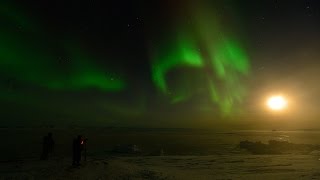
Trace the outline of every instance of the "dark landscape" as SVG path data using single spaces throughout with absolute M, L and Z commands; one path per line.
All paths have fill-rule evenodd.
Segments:
M 0 0 L 0 180 L 72 180 L 187 180 L 272 179 L 320 179 L 320 43 L 320 1 L 314 0 L 112 0 L 34 0 L 30 1 L 16 0 Z

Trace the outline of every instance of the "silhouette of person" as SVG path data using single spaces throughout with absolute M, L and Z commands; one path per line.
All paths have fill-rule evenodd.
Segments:
M 43 151 L 41 157 L 42 160 L 47 160 L 50 153 L 52 153 L 54 149 L 54 141 L 52 135 L 52 133 L 48 133 L 48 135 L 44 136 L 43 139 Z
M 84 140 L 83 140 L 81 135 L 78 135 L 73 141 L 73 164 L 74 166 L 78 166 L 80 165 L 81 157 L 81 153 L 83 149 L 84 145 Z

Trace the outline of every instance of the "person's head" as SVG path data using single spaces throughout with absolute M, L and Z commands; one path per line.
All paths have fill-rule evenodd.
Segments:
M 77 139 L 78 137 L 78 139 L 82 139 L 82 135 L 78 135 Z

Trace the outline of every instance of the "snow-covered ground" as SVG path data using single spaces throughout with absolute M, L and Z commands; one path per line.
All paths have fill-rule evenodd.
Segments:
M 45 129 L 23 128 L 21 129 L 0 129 L 0 136 L 4 138 L 0 144 L 0 180 L 5 179 L 41 180 L 48 179 L 102 179 L 126 180 L 131 179 L 176 179 L 180 180 L 189 179 L 320 179 L 320 151 L 315 151 L 292 154 L 274 155 L 253 155 L 237 147 L 238 143 L 243 140 L 267 142 L 269 140 L 284 140 L 298 144 L 320 144 L 320 131 L 243 131 L 221 132 L 182 130 L 160 130 L 104 129 Z M 88 137 L 88 160 L 77 168 L 71 167 L 72 138 L 79 134 Z M 47 161 L 40 161 L 42 135 L 52 131 L 56 144 L 54 155 Z M 110 151 L 119 144 L 136 144 L 143 152 L 133 155 L 115 154 Z
M 1 162 L 0 167 L 1 179 L 72 179 L 94 179 L 92 180 L 105 179 L 125 180 L 132 179 L 149 179 L 153 180 L 170 179 L 227 179 L 316 179 L 320 179 L 320 163 L 318 155 L 225 155 L 213 155 L 209 156 L 157 156 L 123 157 L 90 158 L 79 167 L 77 168 L 70 166 L 70 159 L 60 159 L 56 158 L 48 161 L 32 160 L 33 159 L 10 162 Z

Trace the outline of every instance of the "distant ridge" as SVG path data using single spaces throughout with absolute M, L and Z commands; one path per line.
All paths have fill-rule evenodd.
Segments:
M 320 131 L 320 129 L 297 129 L 297 131 Z

